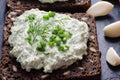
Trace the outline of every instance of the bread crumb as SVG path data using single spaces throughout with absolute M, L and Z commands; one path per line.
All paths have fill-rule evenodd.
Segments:
M 67 75 L 71 72 L 69 71 L 67 71 L 63 73 L 63 75 Z
M 46 75 L 42 75 L 41 78 L 43 79 L 49 76 L 47 73 Z
M 90 62 L 93 63 L 94 63 L 93 60 L 89 59 Z
M 21 2 L 19 1 L 17 1 L 17 5 L 21 5 Z
M 90 47 L 90 51 L 94 52 L 98 52 L 97 51 L 94 47 Z
M 91 35 L 93 36 L 90 36 L 91 39 L 95 39 L 95 36 Z
M 17 72 L 17 68 L 14 64 L 12 67 L 12 68 L 14 72 Z
M 78 69 L 83 70 L 85 68 L 81 67 L 78 67 Z
M 81 19 L 85 21 L 89 18 L 86 17 L 82 17 Z

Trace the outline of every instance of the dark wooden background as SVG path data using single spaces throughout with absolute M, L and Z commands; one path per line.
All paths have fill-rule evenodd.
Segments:
M 108 1 L 114 4 L 115 6 L 113 10 L 109 13 L 109 15 L 102 17 L 96 18 L 97 32 L 98 35 L 99 49 L 100 50 L 102 55 L 101 58 L 102 72 L 101 76 L 101 80 L 120 80 L 120 66 L 116 67 L 113 67 L 109 65 L 106 61 L 106 53 L 109 47 L 114 47 L 114 48 L 120 56 L 120 38 L 111 39 L 109 38 L 104 37 L 103 32 L 103 28 L 107 25 L 116 21 L 120 20 L 120 3 L 119 5 L 118 0 L 105 0 Z M 3 33 L 4 18 L 5 14 L 6 4 L 5 0 L 0 0 L 0 58 L 2 53 L 1 51 L 2 43 L 3 35 L 2 37 Z M 92 4 L 96 3 L 97 2 L 102 0 L 92 0 Z

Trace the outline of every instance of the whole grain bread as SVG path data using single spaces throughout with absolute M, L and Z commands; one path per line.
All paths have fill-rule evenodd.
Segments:
M 65 11 L 76 12 L 77 10 L 77 12 L 81 11 L 85 11 L 89 8 L 91 4 L 91 0 L 71 0 L 64 2 L 56 2 L 51 4 L 45 3 L 44 4 L 39 2 L 38 0 L 7 0 L 7 4 L 9 8 L 10 7 L 12 9 L 20 9 L 24 8 L 25 10 L 25 8 L 29 9 L 34 8 L 38 8 L 42 10 L 47 10 L 60 11 L 64 12 Z
M 8 38 L 11 33 L 10 31 L 11 27 L 13 24 L 13 22 L 17 16 L 18 16 L 24 12 L 24 10 L 16 10 L 12 11 L 12 10 L 7 12 L 5 24 L 4 29 L 4 36 L 3 43 L 2 54 L 2 58 L 0 64 L 0 78 L 3 80 L 100 80 L 101 69 L 100 58 L 101 55 L 100 54 L 98 47 L 97 37 L 96 28 L 94 17 L 91 16 L 87 14 L 83 13 L 76 13 L 72 14 L 66 13 L 72 17 L 77 19 L 81 21 L 85 21 L 88 24 L 89 28 L 89 32 L 90 34 L 89 39 L 87 44 L 88 48 L 88 55 L 83 57 L 85 58 L 84 59 L 80 61 L 80 60 L 76 62 L 72 65 L 67 68 L 63 69 L 59 69 L 52 72 L 54 73 L 47 74 L 43 72 L 41 71 L 43 70 L 32 70 L 31 72 L 27 72 L 21 68 L 20 64 L 17 61 L 16 63 L 16 59 L 11 56 L 10 56 L 9 52 L 10 53 L 11 48 L 8 42 Z

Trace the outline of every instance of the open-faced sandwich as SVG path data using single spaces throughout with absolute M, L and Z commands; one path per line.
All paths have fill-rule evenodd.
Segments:
M 21 9 L 19 10 L 11 10 L 7 13 L 5 26 L 4 29 L 4 37 L 3 50 L 2 48 L 3 53 L 0 66 L 1 76 L 0 74 L 1 79 L 10 80 L 10 79 L 15 80 L 78 80 L 76 79 L 81 80 L 79 79 L 86 80 L 100 80 L 101 67 L 100 64 L 100 54 L 98 49 L 97 36 L 96 31 L 95 22 L 93 17 L 87 14 L 83 13 L 76 13 L 72 14 L 68 13 L 64 14 L 51 11 L 48 12 L 37 9 L 25 10 Z
M 65 11 L 69 11 L 76 12 L 77 10 L 77 12 L 81 11 L 85 11 L 89 8 L 91 4 L 91 0 L 7 0 L 7 3 L 8 7 L 9 7 L 13 9 L 18 9 L 19 8 L 24 9 L 22 8 L 26 9 L 25 8 L 29 9 L 34 8 L 38 8 L 42 10 L 47 10 L 60 11 L 64 12 Z
M 12 47 L 13 47 L 9 54 L 11 54 L 16 57 L 18 62 L 20 62 L 23 69 L 26 69 L 26 71 L 30 71 L 32 69 L 39 69 L 44 68 L 44 72 L 51 72 L 55 69 L 57 69 L 61 67 L 67 67 L 75 62 L 77 61 L 75 60 L 81 60 L 83 57 L 83 55 L 87 54 L 87 42 L 89 34 L 88 31 L 88 27 L 86 23 L 85 22 L 81 22 L 78 20 L 71 18 L 68 16 L 64 14 L 59 14 L 54 12 L 48 11 L 50 12 L 41 11 L 37 9 L 33 9 L 31 10 L 26 12 L 17 18 L 12 27 L 11 30 L 12 33 L 9 38 L 9 42 L 11 46 Z

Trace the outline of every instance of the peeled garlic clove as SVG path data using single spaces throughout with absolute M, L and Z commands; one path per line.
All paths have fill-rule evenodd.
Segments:
M 107 14 L 113 9 L 114 5 L 106 1 L 101 1 L 99 2 L 98 2 L 93 5 L 88 9 L 86 13 L 92 15 L 96 17 L 108 15 Z
M 119 56 L 113 48 L 114 47 L 110 47 L 107 52 L 106 57 L 107 62 L 113 66 L 117 66 L 120 65 L 120 57 Z
M 118 37 L 120 37 L 120 21 L 118 21 L 113 23 L 109 25 L 108 25 L 103 29 L 104 33 L 105 36 L 113 38 Z

